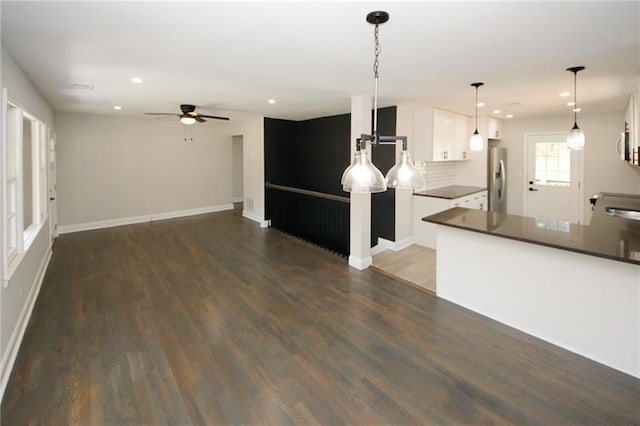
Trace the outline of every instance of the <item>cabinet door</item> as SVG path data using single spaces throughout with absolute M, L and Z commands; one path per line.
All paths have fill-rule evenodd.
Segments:
M 466 160 L 469 158 L 468 154 L 469 146 L 468 144 L 470 136 L 468 129 L 468 117 L 457 114 L 452 114 L 452 118 L 454 122 L 453 134 L 451 136 L 453 157 L 451 158 L 454 160 Z
M 455 161 L 468 159 L 468 140 L 470 136 L 468 125 L 468 117 L 435 108 L 426 108 L 415 111 L 415 129 L 414 160 L 419 161 Z
M 451 149 L 449 141 L 453 127 L 453 123 L 447 112 L 433 108 L 433 142 L 432 161 L 447 161 L 451 160 Z
M 488 117 L 488 139 L 501 139 L 502 131 L 502 121 L 493 117 Z

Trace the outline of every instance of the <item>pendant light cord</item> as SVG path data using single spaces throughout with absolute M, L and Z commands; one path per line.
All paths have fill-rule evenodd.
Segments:
M 375 48 L 374 52 L 375 56 L 373 67 L 374 75 L 374 102 L 373 109 L 374 107 L 373 130 L 374 144 L 378 143 L 377 116 L 378 87 L 379 69 L 379 57 L 381 49 L 379 42 L 379 25 L 376 22 L 374 32 Z
M 577 125 L 577 82 L 576 84 L 577 76 L 577 71 L 574 71 L 574 126 Z
M 480 86 L 476 86 L 475 89 L 476 89 L 475 104 L 475 132 L 477 132 L 478 114 L 478 87 Z

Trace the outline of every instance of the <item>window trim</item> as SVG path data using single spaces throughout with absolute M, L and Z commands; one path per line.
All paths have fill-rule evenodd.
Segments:
M 4 287 L 8 286 L 9 281 L 20 264 L 26 253 L 48 219 L 48 126 L 32 114 L 26 111 L 9 97 L 7 89 L 2 88 L 2 124 L 0 166 L 0 174 L 1 198 L 0 207 L 2 215 L 1 225 L 2 235 L 0 247 Z M 33 186 L 32 209 L 32 224 L 24 230 L 24 184 L 23 151 L 24 147 L 23 132 L 23 122 L 25 118 L 30 120 L 32 128 L 30 141 L 31 145 L 31 181 Z M 11 238 L 15 238 L 15 246 L 9 247 L 10 236 L 9 217 L 8 213 L 10 204 L 15 206 L 14 220 L 15 224 L 15 231 L 11 233 Z M 8 177 L 10 160 L 14 162 L 15 176 Z M 15 180 L 15 192 L 9 200 L 9 184 Z M 13 151 L 11 158 L 8 157 L 10 144 Z M 9 135 L 9 127 L 13 131 Z M 11 120 L 11 128 L 8 120 Z

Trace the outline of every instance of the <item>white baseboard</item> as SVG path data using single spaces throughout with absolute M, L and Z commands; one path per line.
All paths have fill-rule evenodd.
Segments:
M 244 202 L 244 197 L 242 196 L 238 197 L 236 197 L 232 199 L 232 202 L 235 203 L 239 203 Z
M 387 250 L 398 251 L 410 246 L 414 243 L 414 237 L 409 237 L 399 241 L 394 242 L 383 238 L 378 238 L 378 244 L 370 249 L 373 256 L 383 252 Z
M 397 251 L 401 250 L 410 246 L 414 244 L 414 237 L 412 236 L 395 242 L 393 247 L 392 250 Z
M 371 248 L 371 255 L 374 256 L 387 250 L 392 249 L 395 243 L 393 241 L 387 240 L 383 238 L 378 238 L 378 244 L 375 246 Z
M 261 226 L 259 227 L 265 228 L 270 226 L 270 220 L 264 220 L 260 217 L 255 214 L 244 209 L 243 210 L 242 216 L 256 222 Z
M 64 225 L 58 227 L 58 233 L 61 234 L 84 231 L 141 223 L 174 218 L 197 215 L 228 210 L 233 210 L 233 204 L 222 204 L 224 205 L 213 206 L 191 209 L 175 211 L 138 216 L 112 219 L 101 221 L 84 223 L 72 225 Z
M 349 266 L 351 266 L 359 270 L 363 270 L 368 268 L 368 267 L 372 265 L 372 258 L 371 256 L 364 258 L 357 258 L 353 256 L 349 256 Z
M 12 332 L 4 353 L 0 362 L 0 400 L 2 400 L 20 347 L 36 301 L 52 254 L 51 248 L 49 247 L 46 254 L 41 263 L 24 305 L 17 322 Z

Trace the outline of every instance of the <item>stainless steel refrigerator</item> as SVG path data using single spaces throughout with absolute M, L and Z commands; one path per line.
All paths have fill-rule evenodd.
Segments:
M 488 180 L 487 184 L 489 201 L 489 210 L 497 212 L 506 212 L 507 202 L 506 192 L 507 188 L 507 148 L 490 148 L 488 155 Z

